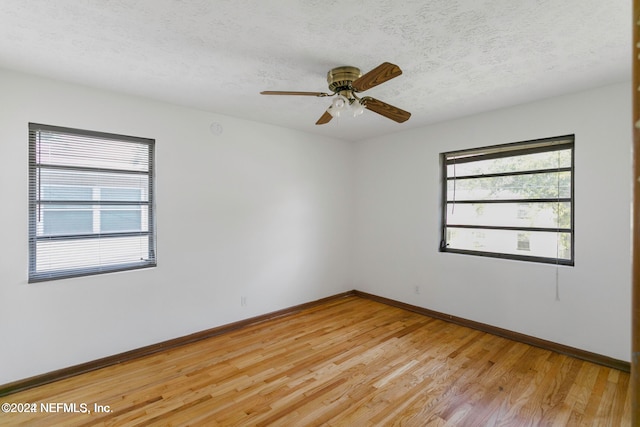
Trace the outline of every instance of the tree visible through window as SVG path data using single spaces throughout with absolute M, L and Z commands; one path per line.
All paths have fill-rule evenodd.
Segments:
M 453 152 L 442 154 L 443 174 L 443 207 L 441 251 L 573 265 L 573 157 L 574 135 Z
M 153 199 L 153 140 L 35 124 L 29 124 L 30 177 L 29 198 L 29 282 L 153 266 L 156 265 Z

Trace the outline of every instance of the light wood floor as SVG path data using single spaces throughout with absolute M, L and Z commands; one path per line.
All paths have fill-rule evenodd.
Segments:
M 340 426 L 404 425 L 409 426 L 630 426 L 629 374 L 441 321 L 358 297 L 347 297 L 310 309 L 175 349 L 0 398 L 0 402 L 37 404 L 37 414 L 0 414 L 1 425 L 85 426 L 106 425 L 304 426 L 317 425 Z M 75 403 L 79 412 L 86 403 L 89 413 L 42 413 L 41 403 Z M 111 408 L 107 413 L 94 412 L 94 403 Z

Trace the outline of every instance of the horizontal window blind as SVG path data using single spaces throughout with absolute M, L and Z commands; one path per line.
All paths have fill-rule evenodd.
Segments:
M 29 123 L 29 282 L 156 266 L 153 177 L 155 140 Z
M 451 152 L 442 154 L 443 187 L 441 251 L 570 265 L 574 265 L 574 230 L 573 161 L 574 135 Z

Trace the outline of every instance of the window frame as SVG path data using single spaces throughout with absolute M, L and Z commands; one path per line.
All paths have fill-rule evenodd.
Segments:
M 145 268 L 157 267 L 155 205 L 155 139 L 137 137 L 87 130 L 33 123 L 29 123 L 29 221 L 28 242 L 29 250 L 28 283 L 39 282 Z M 101 167 L 90 165 L 72 166 L 38 163 L 37 136 L 40 131 L 55 132 L 73 138 L 88 138 L 125 143 L 143 145 L 147 147 L 147 169 L 141 171 Z M 139 188 L 147 192 L 147 200 L 101 200 L 69 200 L 41 199 L 42 188 L 48 185 L 55 187 L 55 183 L 43 182 L 40 176 L 42 169 L 56 169 L 63 172 L 67 171 L 114 174 L 146 175 L 147 184 Z M 108 239 L 144 236 L 148 241 L 148 257 L 139 261 L 123 262 L 108 264 L 95 264 L 88 266 L 63 267 L 38 271 L 38 242 L 50 241 L 70 242 L 74 241 L 85 242 L 95 239 L 104 238 Z M 128 206 L 133 210 L 139 209 L 141 213 L 141 221 L 145 222 L 146 229 L 123 232 L 106 232 L 100 230 L 89 233 L 71 232 L 58 235 L 38 234 L 40 220 L 44 227 L 44 215 L 47 211 L 47 205 L 58 205 L 76 206 L 78 210 L 107 211 L 109 207 L 120 208 Z M 94 190 L 103 188 L 93 186 Z M 102 227 L 101 221 L 97 226 Z
M 441 191 L 441 234 L 439 252 L 472 255 L 486 257 L 571 266 L 575 266 L 575 134 L 518 142 L 440 153 L 440 162 L 442 186 Z M 470 179 L 482 177 L 528 175 L 543 173 L 544 169 L 535 169 L 520 171 L 460 177 L 449 177 L 447 165 L 458 163 L 467 163 L 476 161 L 503 158 L 522 155 L 546 152 L 560 151 L 570 148 L 570 167 L 555 168 L 559 172 L 570 172 L 570 197 L 564 197 L 546 198 L 501 199 L 452 201 L 448 200 L 448 182 L 457 179 Z M 570 209 L 570 228 L 561 227 L 530 227 L 485 225 L 453 224 L 447 223 L 447 210 L 451 203 L 456 204 L 491 203 L 502 204 L 515 203 L 522 204 L 535 202 L 569 203 Z M 540 232 L 568 233 L 570 237 L 570 258 L 549 257 L 453 248 L 447 246 L 447 231 L 452 228 L 466 228 L 474 230 L 508 230 L 521 233 Z M 460 160 L 459 156 L 468 156 Z

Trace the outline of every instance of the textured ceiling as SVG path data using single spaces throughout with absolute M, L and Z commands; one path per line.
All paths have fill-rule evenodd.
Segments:
M 0 0 L 0 67 L 141 96 L 314 133 L 351 140 L 386 134 L 461 116 L 631 79 L 631 1 L 619 0 L 341 0 Z M 400 65 L 404 74 L 365 93 L 413 113 L 411 119 L 401 125 L 369 111 L 357 118 L 342 118 L 321 126 L 314 125 L 330 102 L 327 98 L 259 96 L 261 90 L 327 91 L 326 74 L 329 69 L 343 65 L 359 66 L 363 73 L 386 61 Z

